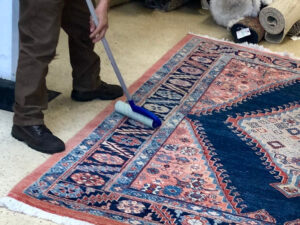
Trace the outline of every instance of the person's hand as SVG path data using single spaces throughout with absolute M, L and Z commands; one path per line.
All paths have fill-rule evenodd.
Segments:
M 96 26 L 92 19 L 90 21 L 90 33 L 91 31 L 90 38 L 92 39 L 93 43 L 95 43 L 99 41 L 104 37 L 106 32 L 108 28 L 108 13 L 109 1 L 107 0 L 100 0 L 99 4 L 98 5 L 95 10 L 95 12 L 97 16 L 99 24 L 96 28 Z

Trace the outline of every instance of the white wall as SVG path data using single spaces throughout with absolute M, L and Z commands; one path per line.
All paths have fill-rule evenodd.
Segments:
M 8 80 L 15 81 L 15 76 L 17 64 L 18 54 L 18 27 L 19 5 L 19 0 L 0 0 L 0 78 Z

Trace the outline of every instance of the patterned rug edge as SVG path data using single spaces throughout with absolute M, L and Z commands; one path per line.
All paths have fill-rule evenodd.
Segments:
M 52 156 L 30 174 L 24 178 L 8 193 L 7 197 L 0 198 L 0 207 L 4 207 L 12 211 L 23 213 L 28 215 L 66 225 L 81 225 L 83 221 L 79 219 L 84 217 L 87 225 L 95 223 L 97 217 L 94 218 L 90 215 L 78 212 L 74 216 L 74 211 L 67 209 L 62 210 L 61 208 L 49 204 L 42 207 L 38 200 L 30 198 L 21 192 L 30 185 L 62 158 L 65 156 L 86 137 L 88 136 L 90 132 L 96 128 L 108 115 L 114 111 L 114 106 L 116 101 L 113 101 L 81 130 L 66 142 L 66 150 L 63 152 Z M 129 87 L 129 92 L 133 93 L 143 84 L 145 80 L 149 79 L 158 68 L 162 67 L 165 63 L 169 59 L 192 38 L 196 35 L 188 34 L 174 46 L 152 66 L 137 80 Z M 103 217 L 103 225 L 109 224 L 112 225 L 119 225 L 123 224 Z M 118 100 L 124 101 L 126 97 L 122 97 Z
M 224 43 L 231 44 L 243 47 L 249 49 L 253 49 L 273 55 L 279 56 L 282 57 L 293 60 L 300 60 L 300 57 L 295 56 L 293 53 L 285 52 L 277 52 L 269 49 L 260 44 L 254 44 L 246 42 L 242 43 L 235 43 L 228 39 L 224 38 L 221 39 L 212 37 L 208 35 L 198 34 L 190 32 L 188 34 L 190 35 L 197 36 L 197 37 L 209 39 Z M 300 38 L 299 39 L 300 41 Z
M 0 198 L 0 207 L 4 207 L 12 211 L 25 214 L 31 216 L 38 218 L 43 219 L 54 222 L 59 224 L 70 225 L 91 225 L 93 224 L 80 220 L 73 219 L 69 217 L 61 216 L 51 213 L 49 213 L 43 210 L 36 208 L 10 197 L 2 197 L 4 198 Z

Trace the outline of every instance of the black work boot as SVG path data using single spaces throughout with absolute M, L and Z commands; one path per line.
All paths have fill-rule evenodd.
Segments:
M 52 154 L 61 152 L 65 150 L 65 146 L 63 141 L 61 141 L 58 137 L 54 136 L 50 130 L 44 125 L 24 126 L 13 125 L 11 134 L 15 138 L 26 143 L 28 146 L 38 151 L 43 153 Z
M 74 100 L 79 101 L 89 101 L 94 99 L 109 100 L 113 100 L 123 95 L 123 91 L 121 87 L 118 85 L 116 85 L 108 84 L 102 81 L 100 85 L 97 89 L 93 91 L 89 91 L 85 92 L 73 90 L 71 94 L 71 98 Z

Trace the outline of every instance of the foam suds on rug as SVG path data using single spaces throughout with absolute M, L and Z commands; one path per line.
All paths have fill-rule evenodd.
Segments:
M 26 204 L 9 197 L 2 197 L 4 198 L 0 198 L 0 207 L 4 207 L 10 210 L 21 213 L 25 214 L 42 219 L 45 219 L 54 222 L 58 224 L 69 225 L 93 225 L 90 223 L 79 220 L 77 220 L 67 217 L 60 216 L 50 213 L 44 211 Z

